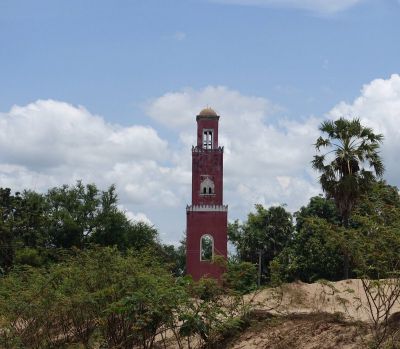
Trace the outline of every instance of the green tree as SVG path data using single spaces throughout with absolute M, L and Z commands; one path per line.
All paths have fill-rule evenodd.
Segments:
M 63 185 L 62 187 L 57 187 L 50 189 L 46 195 L 48 206 L 49 230 L 50 244 L 55 247 L 68 248 L 74 247 L 83 248 L 87 242 L 96 225 L 96 220 L 100 204 L 99 193 L 97 187 L 93 184 L 89 184 L 85 186 L 80 181 L 74 186 Z
M 323 219 L 332 224 L 336 225 L 340 225 L 340 218 L 336 209 L 334 200 L 325 198 L 327 197 L 320 196 L 316 196 L 311 198 L 307 206 L 302 206 L 294 215 L 296 222 L 296 231 L 299 232 L 302 228 L 306 219 L 312 217 L 319 218 Z
M 399 257 L 400 245 L 400 195 L 397 187 L 387 185 L 384 181 L 380 181 L 373 184 L 368 192 L 363 195 L 360 199 L 354 210 L 352 217 L 352 224 L 357 233 L 355 236 L 356 242 L 353 253 L 355 257 L 356 264 L 356 268 L 364 274 L 371 278 L 380 278 L 389 277 L 391 273 L 399 271 L 400 267 Z
M 115 186 L 110 186 L 106 191 L 101 191 L 93 184 L 84 185 L 79 180 L 76 185 L 55 187 L 42 194 L 29 190 L 12 195 L 11 189 L 0 189 L 0 264 L 1 272 L 8 271 L 14 263 L 35 266 L 46 264 L 61 260 L 70 253 L 72 248 L 84 249 L 93 244 L 104 246 L 117 246 L 119 250 L 125 251 L 131 248 L 138 250 L 158 246 L 158 233 L 155 228 L 142 222 L 132 222 L 118 206 L 118 199 Z
M 158 234 L 156 229 L 143 222 L 131 222 L 118 206 L 118 198 L 115 186 L 111 186 L 105 191 L 101 191 L 93 184 L 83 185 L 80 181 L 74 186 L 63 186 L 49 190 L 45 197 L 47 204 L 47 213 L 49 245 L 58 248 L 69 248 L 73 247 L 82 248 L 92 243 L 104 246 L 116 246 L 121 250 L 126 250 L 130 248 L 139 249 L 156 245 Z
M 132 248 L 138 250 L 144 249 L 150 247 L 155 247 L 159 245 L 158 238 L 158 233 L 156 229 L 148 224 L 144 222 L 129 222 L 129 226 L 125 233 L 125 248 Z
M 46 246 L 49 242 L 48 216 L 49 206 L 45 195 L 28 190 L 22 192 L 17 218 L 15 224 L 16 234 L 21 245 L 28 248 L 41 248 Z
M 300 279 L 308 282 L 323 278 L 331 280 L 341 279 L 345 261 L 343 253 L 343 244 L 348 247 L 351 264 L 349 264 L 350 270 L 354 275 L 376 278 L 388 277 L 400 267 L 398 255 L 400 248 L 400 197 L 397 188 L 380 181 L 372 184 L 369 190 L 360 197 L 353 210 L 350 227 L 346 228 L 342 226 L 333 200 L 321 197 L 311 197 L 309 204 L 295 213 L 296 221 L 296 230 L 289 244 L 274 261 L 274 272 L 279 274 L 280 279 L 289 280 Z
M 240 262 L 234 259 L 229 259 L 226 264 L 226 272 L 222 275 L 223 284 L 224 286 L 241 294 L 245 294 L 251 292 L 257 288 L 257 273 L 256 266 L 249 262 Z
M 48 228 L 46 216 L 47 206 L 44 195 L 29 191 L 24 191 L 22 194 L 18 192 L 13 195 L 11 193 L 11 189 L 0 189 L 0 195 L 1 199 L 0 210 L 2 213 L 2 218 L 0 224 L 0 238 L 1 242 L 0 247 L 2 253 L 2 257 L 8 260 L 8 269 L 15 263 L 29 264 L 39 266 L 42 262 L 41 250 L 48 244 Z
M 186 236 L 180 242 L 178 246 L 162 244 L 159 245 L 160 255 L 166 266 L 170 269 L 174 276 L 181 276 L 185 275 L 186 269 Z
M 175 326 L 176 316 L 180 302 L 190 303 L 185 291 L 163 266 L 161 261 L 154 256 L 154 252 L 137 252 L 129 251 L 123 254 L 115 248 L 106 247 L 102 248 L 99 247 L 82 251 L 78 250 L 63 262 L 40 268 L 16 268 L 0 280 L 0 318 L 2 327 L 0 333 L 0 348 L 49 348 L 64 347 L 68 344 L 80 343 L 89 349 L 92 337 L 97 331 L 97 345 L 101 340 L 106 348 L 151 348 L 157 334 L 162 333 Z
M 339 213 L 344 227 L 348 229 L 350 216 L 354 206 L 362 194 L 366 192 L 374 181 L 383 175 L 384 170 L 384 166 L 379 154 L 379 146 L 383 139 L 383 135 L 374 133 L 372 129 L 367 127 L 362 126 L 359 119 L 348 120 L 341 118 L 335 121 L 326 121 L 322 123 L 319 129 L 327 136 L 324 137 L 320 136 L 316 141 L 315 146 L 318 154 L 314 156 L 312 163 L 313 168 L 321 173 L 319 181 L 328 198 L 333 198 L 337 207 Z M 343 245 L 343 249 L 345 260 L 344 277 L 348 279 L 349 265 L 349 250 Z M 321 154 L 323 148 L 327 151 Z
M 399 257 L 400 245 L 400 197 L 398 188 L 388 185 L 383 180 L 374 184 L 369 191 L 362 196 L 352 215 L 352 225 L 356 227 L 358 233 L 355 237 L 357 241 L 356 248 L 354 252 L 357 272 L 357 276 L 361 279 L 364 291 L 368 300 L 368 310 L 371 320 L 372 340 L 370 348 L 397 348 L 400 341 L 398 327 L 390 325 L 390 315 L 393 311 L 393 307 L 400 300 L 400 261 Z
M 362 126 L 359 119 L 348 120 L 341 118 L 335 121 L 326 121 L 321 124 L 320 131 L 327 134 L 327 138 L 319 137 L 315 145 L 317 151 L 321 153 L 321 149 L 327 149 L 327 153 L 315 155 L 312 164 L 314 169 L 321 173 L 320 180 L 323 191 L 330 197 L 334 199 L 342 219 L 345 226 L 347 226 L 350 215 L 354 205 L 362 194 L 365 193 L 377 177 L 382 177 L 385 168 L 379 155 L 379 146 L 383 139 L 383 135 L 379 134 L 374 134 L 372 129 Z
M 8 270 L 12 265 L 14 260 L 16 243 L 15 235 L 14 230 L 14 225 L 15 217 L 17 214 L 17 209 L 19 205 L 20 197 L 19 193 L 16 193 L 16 195 L 11 195 L 11 189 L 7 188 L 0 188 L 0 274 Z
M 315 217 L 308 217 L 304 219 L 301 229 L 295 232 L 294 236 L 290 243 L 274 260 L 274 276 L 278 279 L 287 281 L 300 280 L 307 282 L 314 282 L 319 279 L 338 280 L 341 278 L 343 269 L 343 256 L 341 252 L 341 246 L 339 237 L 342 235 L 341 227 L 330 223 L 326 219 Z M 278 273 L 280 277 L 276 277 Z
M 247 221 L 241 224 L 237 221 L 229 226 L 228 232 L 230 241 L 235 245 L 240 260 L 250 262 L 254 264 L 258 264 L 259 258 L 259 252 L 262 256 L 261 266 L 263 275 L 269 277 L 269 263 L 281 252 L 291 239 L 293 231 L 292 217 L 290 213 L 286 211 L 284 207 L 280 206 L 271 207 L 267 209 L 259 204 L 255 206 L 257 212 L 253 213 L 249 213 Z
M 340 247 L 340 238 L 342 235 L 342 230 L 339 225 L 340 221 L 334 201 L 321 196 L 317 196 L 311 198 L 307 206 L 303 206 L 294 215 L 296 219 L 296 227 L 291 239 L 288 244 L 284 249 L 273 261 L 273 268 L 274 278 L 278 280 L 291 281 L 299 279 L 306 282 L 312 282 L 319 279 L 339 280 L 342 275 L 343 265 L 343 257 Z

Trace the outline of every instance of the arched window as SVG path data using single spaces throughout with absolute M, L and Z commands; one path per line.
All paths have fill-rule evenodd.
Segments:
M 204 195 L 210 195 L 214 194 L 214 190 L 215 188 L 214 183 L 211 179 L 207 177 L 201 182 L 200 187 L 200 193 L 202 193 Z
M 213 257 L 214 246 L 214 242 L 212 236 L 208 234 L 206 234 L 201 237 L 200 242 L 200 260 L 203 261 L 212 261 Z
M 204 131 L 203 129 L 203 149 L 212 149 L 213 147 L 213 130 L 209 129 L 205 129 Z

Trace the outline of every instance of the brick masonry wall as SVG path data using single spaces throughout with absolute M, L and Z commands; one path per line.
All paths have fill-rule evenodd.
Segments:
M 223 272 L 222 268 L 208 261 L 200 261 L 200 241 L 202 236 L 206 234 L 211 235 L 214 241 L 214 253 L 226 257 L 227 255 L 227 212 L 187 212 L 187 230 L 188 232 L 186 246 L 187 250 L 186 255 L 187 273 L 192 275 L 193 279 L 197 280 L 204 276 L 219 278 Z
M 215 151 L 192 152 L 192 204 L 215 204 L 219 205 L 223 203 L 223 149 Z M 200 194 L 201 175 L 209 175 L 214 182 L 215 188 L 215 194 L 211 196 L 207 195 L 204 196 Z
M 196 119 L 197 121 L 197 146 L 193 147 L 192 152 L 192 208 L 187 210 L 187 253 L 186 257 L 187 273 L 197 280 L 204 276 L 220 279 L 223 269 L 209 261 L 201 261 L 200 251 L 201 247 L 200 241 L 202 236 L 206 234 L 213 236 L 214 246 L 214 255 L 220 255 L 227 258 L 227 206 L 220 210 L 223 200 L 223 149 L 218 146 L 218 129 L 219 115 L 210 116 L 198 115 Z M 212 143 L 212 149 L 203 149 L 203 131 L 212 131 L 213 138 Z M 214 192 L 204 194 L 201 190 L 201 182 L 207 178 L 212 180 L 214 185 Z M 206 207 L 202 206 L 201 209 L 195 208 L 196 205 L 207 205 Z

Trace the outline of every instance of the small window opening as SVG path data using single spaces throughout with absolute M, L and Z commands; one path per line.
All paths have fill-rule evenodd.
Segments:
M 213 257 L 213 253 L 214 247 L 213 239 L 211 235 L 206 234 L 201 237 L 200 246 L 200 257 L 201 261 L 211 261 Z
M 203 148 L 206 149 L 212 149 L 213 142 L 212 135 L 213 131 L 211 130 L 204 130 L 203 133 Z
M 215 188 L 214 182 L 208 177 L 204 179 L 203 179 L 200 184 L 200 194 L 203 195 L 210 195 L 214 194 Z

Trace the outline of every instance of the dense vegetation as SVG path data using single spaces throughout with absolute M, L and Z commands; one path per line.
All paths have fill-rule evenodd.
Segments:
M 320 196 L 311 198 L 308 204 L 294 214 L 295 224 L 291 215 L 284 207 L 271 207 L 267 209 L 257 205 L 255 213 L 250 213 L 247 220 L 241 224 L 237 221 L 229 226 L 230 239 L 236 246 L 240 260 L 257 263 L 259 251 L 262 256 L 263 274 L 264 280 L 268 281 L 273 277 L 286 281 L 300 280 L 310 282 L 320 279 L 335 280 L 342 280 L 346 256 L 348 256 L 350 276 L 355 277 L 368 269 L 371 274 L 374 269 L 381 277 L 399 267 L 400 235 L 400 197 L 397 188 L 381 181 L 372 183 L 370 190 L 361 196 L 355 207 L 347 229 L 341 224 L 340 217 L 333 200 Z
M 190 278 L 174 278 L 164 266 L 162 261 L 154 256 L 154 250 L 130 251 L 123 253 L 112 247 L 97 247 L 84 250 L 76 250 L 62 262 L 52 264 L 47 267 L 16 267 L 0 282 L 0 348 L 59 348 L 72 343 L 79 343 L 87 348 L 100 345 L 105 348 L 151 348 L 157 335 L 163 342 L 166 336 L 172 334 L 180 346 L 183 341 L 190 344 L 194 336 L 198 336 L 201 343 L 211 345 L 233 329 L 240 326 L 246 310 L 243 304 L 242 293 L 233 289 L 235 275 L 227 280 L 226 287 L 211 279 L 206 279 L 194 284 Z
M 261 270 L 265 281 L 281 280 L 290 281 L 297 279 L 308 282 L 320 279 L 336 280 L 363 275 L 384 277 L 399 269 L 400 217 L 400 196 L 397 188 L 379 180 L 383 173 L 384 166 L 379 155 L 379 145 L 383 139 L 382 135 L 376 134 L 369 128 L 363 127 L 358 119 L 350 120 L 341 118 L 335 121 L 327 121 L 321 124 L 320 130 L 326 137 L 319 137 L 315 145 L 317 153 L 312 162 L 313 167 L 321 174 L 320 179 L 321 186 L 326 195 L 311 198 L 307 206 L 294 213 L 294 217 L 282 206 L 266 208 L 256 204 L 256 212 L 248 214 L 248 219 L 241 224 L 237 221 L 229 226 L 229 237 L 236 247 L 240 260 L 256 263 L 257 259 L 261 260 Z M 321 154 L 321 149 L 327 149 L 326 153 Z
M 123 211 L 118 208 L 118 201 L 114 185 L 102 192 L 93 184 L 84 185 L 80 182 L 71 187 L 66 185 L 50 189 L 45 195 L 28 190 L 21 193 L 12 194 L 10 188 L 0 189 L 0 273 L 8 271 L 15 265 L 21 265 L 40 266 L 63 260 L 65 256 L 71 253 L 71 249 L 85 249 L 93 245 L 102 246 L 116 246 L 120 252 L 131 249 L 139 251 L 151 247 L 156 249 L 174 269 L 176 275 L 182 274 L 184 269 L 184 249 L 163 245 L 158 241 L 158 234 L 155 228 L 142 222 L 133 222 L 128 219 Z
M 247 310 L 243 301 L 243 294 L 257 287 L 255 265 L 248 263 L 228 263 L 222 259 L 227 271 L 221 283 L 207 279 L 195 284 L 190 277 L 182 277 L 185 267 L 184 239 L 179 247 L 164 245 L 158 240 L 158 234 L 155 228 L 144 223 L 130 221 L 118 207 L 117 197 L 113 186 L 106 191 L 99 191 L 95 185 L 78 182 L 74 187 L 65 186 L 51 189 L 44 195 L 30 191 L 12 194 L 9 188 L 0 189 L 0 249 L 0 348 L 57 348 L 76 343 L 88 348 L 100 345 L 105 348 L 152 347 L 156 338 L 164 340 L 167 333 L 172 334 L 180 346 L 183 341 L 189 345 L 196 336 L 198 344 L 211 345 L 231 330 L 241 325 L 243 316 Z
M 361 277 L 365 280 L 399 277 L 400 225 L 400 198 L 398 189 L 379 179 L 384 171 L 378 150 L 382 137 L 363 127 L 358 120 L 341 120 L 323 123 L 320 129 L 328 137 L 318 139 L 315 145 L 318 153 L 322 148 L 332 149 L 325 154 L 317 154 L 311 164 L 321 173 L 320 180 L 325 196 L 311 197 L 308 204 L 292 214 L 283 206 L 264 207 L 257 204 L 244 222 L 229 223 L 229 239 L 236 248 L 236 256 L 213 262 L 225 264 L 226 271 L 220 283 L 207 279 L 195 283 L 185 276 L 185 238 L 178 247 L 162 245 L 155 228 L 144 223 L 130 221 L 119 207 L 115 187 L 102 191 L 93 184 L 56 187 L 43 194 L 29 190 L 14 193 L 8 188 L 0 188 L 0 348 L 41 348 L 62 347 L 70 343 L 78 343 L 90 349 L 94 343 L 109 348 L 152 348 L 155 340 L 163 341 L 172 334 L 180 347 L 190 346 L 194 338 L 202 345 L 210 346 L 240 326 L 249 310 L 242 295 L 256 289 L 256 282 L 273 285 L 286 281 L 301 280 L 309 283 L 319 279 L 336 280 L 349 277 Z

